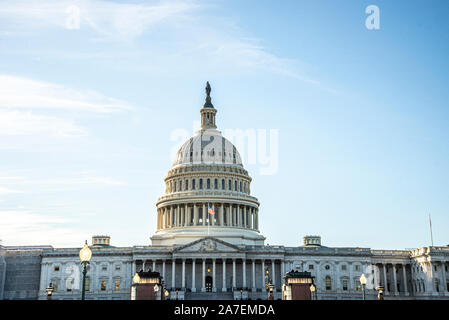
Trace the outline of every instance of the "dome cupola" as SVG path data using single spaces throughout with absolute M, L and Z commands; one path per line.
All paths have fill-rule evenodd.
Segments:
M 206 101 L 201 111 L 201 129 L 191 138 L 184 143 L 178 151 L 172 167 L 165 179 L 166 193 L 157 200 L 157 232 L 151 237 L 152 245 L 171 245 L 188 243 L 208 236 L 217 238 L 238 245 L 263 245 L 265 238 L 259 233 L 259 201 L 250 194 L 250 186 L 252 179 L 244 168 L 240 155 L 235 146 L 220 133 L 217 129 L 215 118 L 217 111 L 212 104 L 210 95 L 211 87 L 208 81 L 206 87 Z

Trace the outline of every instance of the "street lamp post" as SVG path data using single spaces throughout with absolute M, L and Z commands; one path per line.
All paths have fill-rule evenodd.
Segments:
M 83 266 L 83 270 L 82 272 L 83 276 L 82 287 L 82 291 L 81 300 L 85 300 L 85 285 L 87 270 L 87 266 L 92 256 L 92 252 L 88 246 L 87 241 L 88 240 L 86 240 L 84 245 L 79 254 L 80 259 Z
M 46 288 L 47 296 L 47 300 L 51 300 L 52 298 L 52 292 L 54 291 L 53 284 L 50 282 L 48 287 Z
M 134 285 L 135 283 L 135 300 L 138 300 L 138 288 L 140 281 L 140 277 L 138 273 L 136 273 L 133 278 L 133 280 L 132 278 Z
M 312 283 L 310 286 L 311 296 L 312 300 L 316 300 L 316 294 L 315 296 L 316 289 L 315 285 Z
M 378 286 L 377 288 L 376 286 L 376 290 L 378 293 L 378 298 L 376 299 L 380 300 L 384 300 L 383 293 L 384 287 L 382 286 Z
M 367 279 L 365 275 L 363 273 L 360 277 L 360 281 L 362 288 L 362 294 L 363 300 L 366 300 L 366 291 L 365 293 L 366 287 Z

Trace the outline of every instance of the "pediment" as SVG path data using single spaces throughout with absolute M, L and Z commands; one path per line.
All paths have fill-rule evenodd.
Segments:
M 239 247 L 219 239 L 211 237 L 206 237 L 201 239 L 200 239 L 174 249 L 174 252 L 182 253 L 201 252 L 238 252 L 240 251 Z

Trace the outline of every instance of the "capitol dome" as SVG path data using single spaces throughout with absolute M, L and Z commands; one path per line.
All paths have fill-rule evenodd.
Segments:
M 183 144 L 177 153 L 177 156 L 172 166 L 199 164 L 232 164 L 243 167 L 242 161 L 239 153 L 234 145 L 230 141 L 223 137 L 219 131 L 215 130 L 200 130 L 198 133 Z
M 208 236 L 217 238 L 238 245 L 264 245 L 264 238 L 259 231 L 259 201 L 250 194 L 250 185 L 252 180 L 243 166 L 240 155 L 235 146 L 218 132 L 215 120 L 217 111 L 212 104 L 210 94 L 211 88 L 207 82 L 206 91 L 206 102 L 200 111 L 201 117 L 201 129 L 191 138 L 182 145 L 177 154 L 172 166 L 164 180 L 166 188 L 165 195 L 161 196 L 156 203 L 157 209 L 157 232 L 151 237 L 152 245 L 168 245 L 185 244 Z

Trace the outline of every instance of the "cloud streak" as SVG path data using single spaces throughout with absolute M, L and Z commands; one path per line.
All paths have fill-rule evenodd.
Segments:
M 91 90 L 75 90 L 61 85 L 14 76 L 4 74 L 0 76 L 0 108 L 21 108 L 71 110 L 77 110 L 101 113 L 108 113 L 126 110 L 131 110 L 134 108 L 125 102 L 116 99 L 110 98 Z
M 89 235 L 84 231 L 80 232 L 67 226 L 78 221 L 66 218 L 41 214 L 25 210 L 0 210 L 0 237 L 4 245 L 27 245 L 50 244 L 58 246 L 69 246 L 74 243 L 78 243 L 82 239 L 86 238 Z

